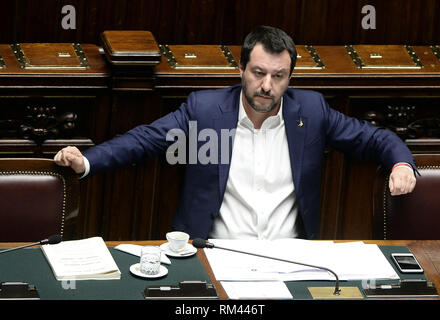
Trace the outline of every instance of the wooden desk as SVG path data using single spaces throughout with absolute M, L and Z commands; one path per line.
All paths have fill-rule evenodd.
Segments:
M 428 279 L 435 284 L 437 288 L 440 288 L 440 240 L 431 240 L 427 241 L 415 240 L 366 240 L 363 242 L 370 244 L 374 244 L 388 246 L 407 246 L 416 257 L 423 268 Z M 228 297 L 220 282 L 215 279 L 213 272 L 205 255 L 202 249 L 198 249 L 197 255 L 208 275 L 210 279 L 217 289 L 220 299 L 228 299 Z M 129 243 L 141 245 L 160 245 L 166 241 L 161 240 L 154 241 L 107 241 L 106 244 L 111 247 L 117 246 L 118 244 L 125 243 Z M 25 243 L 0 243 L 0 248 L 6 248 L 17 247 Z M 340 240 L 335 242 L 348 242 Z

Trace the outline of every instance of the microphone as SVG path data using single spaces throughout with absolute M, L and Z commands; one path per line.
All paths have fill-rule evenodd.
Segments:
M 195 238 L 192 243 L 194 247 L 199 248 L 206 248 L 210 249 L 215 248 L 244 254 L 275 260 L 283 262 L 292 263 L 305 266 L 324 270 L 329 272 L 335 276 L 335 288 L 332 295 L 339 296 L 341 291 L 339 287 L 339 279 L 336 273 L 329 269 L 324 267 L 307 264 L 273 257 L 257 254 L 233 249 L 216 246 L 212 243 L 206 241 L 200 238 Z
M 46 239 L 40 241 L 40 245 L 51 244 L 57 244 L 61 242 L 62 241 L 62 237 L 59 235 L 53 235 Z
M 41 241 L 33 243 L 18 247 L 14 248 L 7 249 L 2 251 L 0 251 L 0 254 L 20 249 L 37 245 L 56 244 L 61 242 L 62 241 L 62 237 L 59 235 L 53 235 L 49 237 L 49 238 L 41 240 Z

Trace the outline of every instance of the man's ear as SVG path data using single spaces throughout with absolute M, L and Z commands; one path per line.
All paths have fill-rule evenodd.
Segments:
M 239 67 L 240 76 L 241 78 L 244 72 L 244 69 L 242 64 L 240 60 Z

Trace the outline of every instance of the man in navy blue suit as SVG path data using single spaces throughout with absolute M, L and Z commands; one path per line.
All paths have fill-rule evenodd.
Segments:
M 297 53 L 292 39 L 283 31 L 275 28 L 263 26 L 258 27 L 247 36 L 243 45 L 240 63 L 241 84 L 224 89 L 193 92 L 177 110 L 147 125 L 141 125 L 120 136 L 88 150 L 82 154 L 76 147 L 67 147 L 58 152 L 54 159 L 59 165 L 70 166 L 79 174 L 85 177 L 106 170 L 112 170 L 135 163 L 140 163 L 165 152 L 170 160 L 177 149 L 186 166 L 185 180 L 180 201 L 173 219 L 173 228 L 187 232 L 193 238 L 242 238 L 269 239 L 291 237 L 318 238 L 320 227 L 320 188 L 323 150 L 327 146 L 362 159 L 375 160 L 391 170 L 389 187 L 393 196 L 408 193 L 414 189 L 416 168 L 411 153 L 403 142 L 390 131 L 347 116 L 330 108 L 321 94 L 313 91 L 289 89 L 288 85 L 296 62 Z

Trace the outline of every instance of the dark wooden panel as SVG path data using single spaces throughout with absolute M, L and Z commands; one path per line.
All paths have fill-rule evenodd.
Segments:
M 103 174 L 106 182 L 103 186 L 103 198 L 102 217 L 103 221 L 102 232 L 106 239 L 149 239 L 151 235 L 151 229 L 155 231 L 152 223 L 156 189 L 157 161 L 153 159 L 145 163 Z M 147 92 L 126 92 L 114 91 L 112 102 L 112 111 L 108 138 L 122 134 L 138 125 L 150 123 L 159 117 L 159 104 L 157 98 Z
M 100 34 L 106 30 L 149 30 L 156 36 L 159 43 L 180 44 L 241 44 L 245 35 L 256 25 L 261 24 L 277 26 L 289 32 L 297 43 L 321 45 L 338 45 L 363 43 L 418 44 L 427 44 L 440 43 L 440 3 L 435 0 L 356 0 L 275 0 L 271 1 L 253 0 L 227 0 L 223 1 L 209 0 L 132 0 L 128 1 L 112 0 L 81 0 L 59 1 L 45 1 L 43 6 L 40 1 L 0 1 L 0 43 L 33 42 L 63 42 L 98 43 Z M 61 25 L 63 15 L 60 11 L 64 5 L 73 5 L 76 10 L 76 30 L 64 30 Z M 361 25 L 362 16 L 361 10 L 364 5 L 373 5 L 376 10 L 376 29 L 364 30 Z
M 0 153 L 2 157 L 37 157 L 52 158 L 58 150 L 68 145 L 73 145 L 83 150 L 107 139 L 110 116 L 108 86 L 108 74 L 106 64 L 96 45 L 82 45 L 88 61 L 88 68 L 77 68 L 57 69 L 67 63 L 75 67 L 79 65 L 71 44 L 52 44 L 23 44 L 22 49 L 32 65 L 40 67 L 53 66 L 48 68 L 21 68 L 9 44 L 0 44 L 0 52 L 5 62 L 5 68 L 0 69 Z M 72 236 L 81 237 L 98 234 L 101 223 L 102 179 L 98 177 L 80 183 L 80 209 L 78 217 L 72 223 Z M 71 54 L 68 61 L 57 55 L 58 52 Z
M 203 88 L 219 88 L 240 82 L 238 70 L 190 70 L 174 69 L 162 58 L 139 64 L 139 59 L 130 61 L 130 51 L 140 47 L 136 40 L 132 40 L 127 36 L 140 34 L 130 31 L 126 33 L 110 34 L 109 38 L 126 47 L 119 47 L 111 53 L 114 44 L 103 45 L 106 55 L 99 53 L 97 45 L 83 45 L 93 68 L 85 70 L 30 70 L 19 68 L 9 45 L 0 45 L 0 51 L 8 67 L 0 69 L 0 151 L 5 155 L 35 155 L 50 157 L 61 147 L 72 144 L 84 149 L 90 145 L 99 143 L 123 133 L 137 125 L 151 122 L 178 107 L 191 91 Z M 313 44 L 326 66 L 320 70 L 297 69 L 291 81 L 291 86 L 321 91 L 332 107 L 346 114 L 384 126 L 396 131 L 408 144 L 414 152 L 439 152 L 439 142 L 440 62 L 427 46 L 413 46 L 425 67 L 414 70 L 369 70 L 356 68 L 343 46 L 321 46 Z M 99 175 L 81 182 L 81 212 L 78 223 L 78 236 L 102 235 L 106 240 L 162 239 L 171 228 L 171 219 L 178 202 L 180 188 L 184 174 L 183 167 L 168 165 L 163 157 L 142 164 Z M 322 239 L 365 239 L 371 236 L 371 203 L 372 177 L 377 164 L 348 158 L 329 148 L 325 155 L 322 184 Z M 70 135 L 39 141 L 35 137 L 27 138 L 17 133 L 15 124 L 27 118 L 28 106 L 42 108 L 56 106 L 56 115 L 69 111 L 76 112 L 78 119 L 75 132 Z M 150 10 L 153 4 L 142 1 L 133 1 L 131 6 L 111 1 L 104 11 L 90 11 L 88 16 L 97 18 L 92 26 L 99 25 L 117 7 L 118 26 L 123 24 L 123 17 L 138 10 Z M 186 4 L 218 9 L 221 18 L 226 6 L 231 5 L 236 9 L 225 20 L 232 21 L 242 16 L 237 14 L 248 10 L 250 20 L 262 19 L 251 2 L 186 1 Z M 165 33 L 160 32 L 157 38 L 179 25 L 177 36 L 198 38 L 198 34 L 187 34 L 189 26 L 184 26 L 182 19 L 167 25 L 166 18 L 161 25 Z M 315 10 L 308 1 L 283 2 L 283 11 L 287 12 L 299 5 L 301 14 L 310 15 Z M 275 14 L 274 20 L 291 24 L 296 28 L 301 28 L 299 21 Z M 323 14 L 334 14 L 337 10 L 324 1 L 316 1 L 317 8 L 325 8 Z M 199 13 L 191 13 L 179 0 L 173 4 L 179 7 L 183 17 L 196 17 Z M 344 31 L 343 38 L 349 37 L 352 31 L 344 29 L 352 21 L 348 17 L 338 22 Z M 211 38 L 225 36 L 226 24 L 221 24 Z M 317 27 L 310 22 L 310 33 L 318 35 L 322 21 L 316 21 Z M 279 2 L 261 4 L 264 10 L 275 10 Z M 240 46 L 230 46 L 235 61 L 239 59 Z M 156 5 L 165 12 L 171 1 L 163 1 Z M 78 5 L 78 12 L 88 12 L 86 6 L 79 2 L 72 2 Z M 227 36 L 234 37 L 246 28 L 241 25 L 235 34 L 229 31 Z M 360 6 L 362 2 L 344 7 L 344 12 Z M 91 0 L 91 8 L 104 2 Z M 210 61 L 209 49 L 203 60 Z M 346 2 L 334 1 L 336 7 Z M 133 19 L 131 27 L 141 20 Z M 3 8 L 10 6 L 2 3 Z

